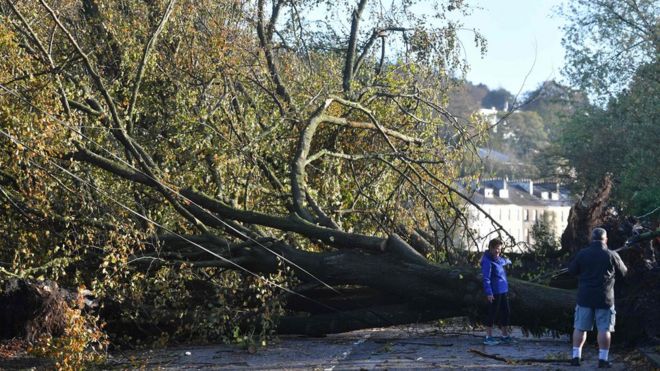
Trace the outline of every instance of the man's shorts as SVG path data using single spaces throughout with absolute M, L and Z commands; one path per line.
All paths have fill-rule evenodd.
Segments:
M 574 319 L 574 328 L 583 331 L 589 331 L 593 330 L 593 325 L 595 320 L 597 331 L 605 331 L 614 332 L 616 312 L 614 306 L 607 308 L 592 308 L 576 305 Z

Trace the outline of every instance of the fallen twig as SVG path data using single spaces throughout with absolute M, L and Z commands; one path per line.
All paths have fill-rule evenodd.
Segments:
M 493 355 L 474 349 L 469 349 L 469 353 L 470 352 L 480 355 L 484 357 L 493 359 L 504 362 L 509 363 L 510 361 L 503 357 L 497 356 L 498 355 Z
M 374 340 L 375 343 L 383 343 L 404 344 L 415 345 L 430 346 L 449 347 L 453 346 L 453 343 L 443 343 L 421 342 L 408 341 L 390 340 L 382 340 L 378 339 L 380 340 Z
M 480 351 L 476 349 L 469 349 L 469 352 L 477 354 L 487 358 L 489 358 L 508 363 L 568 363 L 572 360 L 568 359 L 556 359 L 534 358 L 513 359 L 509 359 L 495 355 L 490 354 Z

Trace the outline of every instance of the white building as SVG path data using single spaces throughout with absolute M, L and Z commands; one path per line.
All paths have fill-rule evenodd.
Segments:
M 477 189 L 473 196 L 472 201 L 504 228 L 508 233 L 514 237 L 517 243 L 522 243 L 533 244 L 532 228 L 537 220 L 544 220 L 558 238 L 560 237 L 567 225 L 568 215 L 572 204 L 567 190 L 558 183 L 527 180 L 488 179 L 480 181 Z M 470 228 L 476 231 L 479 237 L 477 246 L 472 246 L 468 248 L 482 251 L 487 248 L 488 241 L 498 236 L 491 233 L 496 230 L 491 220 L 473 205 L 468 205 Z
M 494 107 L 493 107 L 489 109 L 487 108 L 482 108 L 477 111 L 477 113 L 483 117 L 489 124 L 491 126 L 495 125 L 497 122 L 497 116 L 498 112 L 496 108 Z

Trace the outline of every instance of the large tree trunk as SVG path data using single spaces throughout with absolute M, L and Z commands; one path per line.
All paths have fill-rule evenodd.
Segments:
M 296 266 L 296 274 L 303 284 L 295 291 L 302 296 L 291 296 L 288 305 L 290 315 L 280 320 L 278 332 L 284 334 L 302 334 L 316 336 L 364 328 L 387 326 L 461 316 L 466 316 L 476 321 L 484 319 L 487 308 L 479 272 L 473 267 L 451 267 L 428 263 L 394 234 L 377 254 L 351 250 L 343 250 L 328 252 L 305 252 L 279 242 L 270 244 L 269 248 Z M 575 291 L 548 287 L 510 277 L 510 300 L 512 312 L 512 324 L 521 326 L 533 333 L 548 331 L 559 333 L 570 333 L 572 326 L 572 317 L 575 300 Z M 632 341 L 657 338 L 659 328 L 646 326 L 645 322 L 656 316 L 653 309 L 659 305 L 656 286 L 660 281 L 660 277 L 655 270 L 645 272 L 645 277 L 637 276 L 634 282 L 618 283 L 617 292 L 619 307 L 617 338 Z M 240 258 L 246 267 L 265 273 L 278 270 L 278 262 L 272 253 L 264 249 L 246 247 L 232 252 L 235 258 Z M 122 332 L 156 327 L 140 327 L 119 317 L 106 317 L 108 328 Z M 202 298 L 213 287 L 201 285 L 198 294 Z M 218 247 L 208 240 L 206 247 L 212 250 Z M 322 286 L 319 281 L 339 289 L 330 289 Z
M 304 287 L 318 287 L 314 289 L 295 290 L 306 297 L 290 297 L 290 307 L 293 314 L 281 320 L 279 332 L 318 335 L 378 326 L 385 326 L 459 316 L 467 316 L 476 321 L 484 318 L 487 308 L 479 271 L 472 267 L 455 267 L 431 264 L 395 234 L 384 242 L 379 250 L 368 253 L 354 249 L 345 249 L 328 252 L 305 252 L 280 242 L 268 244 L 269 248 L 296 266 L 295 270 Z M 533 333 L 547 330 L 568 334 L 572 329 L 575 291 L 550 287 L 510 278 L 510 300 L 512 312 L 512 324 L 519 325 Z M 657 317 L 653 310 L 640 313 L 640 307 L 651 308 L 648 304 L 657 302 L 657 289 L 650 289 L 660 283 L 659 275 L 653 270 L 646 270 L 643 277 L 635 275 L 632 281 L 617 281 L 618 321 L 617 338 L 632 342 L 657 338 L 658 330 L 642 324 L 646 321 L 655 321 Z M 271 252 L 261 248 L 244 246 L 240 249 L 232 250 L 232 255 L 248 268 L 266 273 L 277 270 L 277 259 Z M 631 249 L 629 253 L 622 254 L 625 262 L 638 250 Z M 339 289 L 335 291 L 323 288 L 319 281 Z M 207 244 L 208 249 L 214 249 L 213 244 Z M 645 316 L 642 320 L 637 315 L 641 313 Z
M 282 331 L 314 334 L 336 332 L 368 327 L 406 323 L 458 316 L 468 316 L 482 319 L 487 307 L 480 276 L 473 268 L 443 267 L 427 263 L 405 261 L 389 253 L 378 256 L 347 252 L 317 256 L 317 266 L 323 266 L 323 270 L 311 270 L 322 280 L 331 284 L 355 284 L 372 288 L 384 293 L 392 300 L 399 303 L 385 306 L 371 307 L 326 313 L 308 317 L 286 318 L 282 324 Z M 573 291 L 552 288 L 510 278 L 510 294 L 513 323 L 532 330 L 548 329 L 565 332 L 570 330 L 572 322 L 571 317 L 575 299 Z M 343 277 L 353 278 L 348 280 Z
M 292 297 L 292 307 L 312 314 L 308 316 L 297 316 L 283 319 L 281 331 L 287 333 L 295 332 L 316 335 L 368 327 L 390 325 L 457 316 L 468 316 L 478 319 L 484 315 L 487 307 L 479 271 L 470 267 L 450 267 L 431 264 L 397 236 L 393 234 L 383 245 L 380 252 L 368 253 L 351 249 L 317 253 L 301 251 L 282 243 L 269 244 L 268 248 L 280 255 L 296 267 L 297 276 L 301 281 L 311 284 L 321 282 L 334 287 L 360 287 L 368 289 L 352 290 L 360 294 L 346 297 L 346 291 L 335 292 L 334 297 L 325 290 L 302 292 L 306 298 Z M 513 323 L 534 330 L 548 329 L 565 332 L 571 329 L 571 317 L 575 299 L 573 291 L 551 288 L 512 278 L 510 282 L 510 296 Z M 277 269 L 277 260 L 271 251 L 260 248 L 244 248 L 232 251 L 232 256 L 249 269 L 271 273 Z M 215 249 L 210 243 L 208 249 Z
M 593 228 L 604 225 L 608 218 L 607 210 L 610 194 L 612 190 L 612 181 L 610 176 L 606 176 L 602 180 L 599 188 L 590 192 L 585 192 L 584 196 L 577 200 L 569 212 L 568 220 L 568 224 L 561 237 L 561 254 L 573 254 L 589 243 L 590 236 L 589 233 Z

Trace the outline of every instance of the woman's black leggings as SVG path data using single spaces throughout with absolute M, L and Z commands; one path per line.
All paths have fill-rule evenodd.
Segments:
M 486 326 L 491 327 L 495 324 L 499 326 L 508 326 L 509 324 L 510 313 L 509 304 L 507 293 L 501 294 L 494 294 L 494 300 L 490 304 L 488 316 L 486 323 Z

